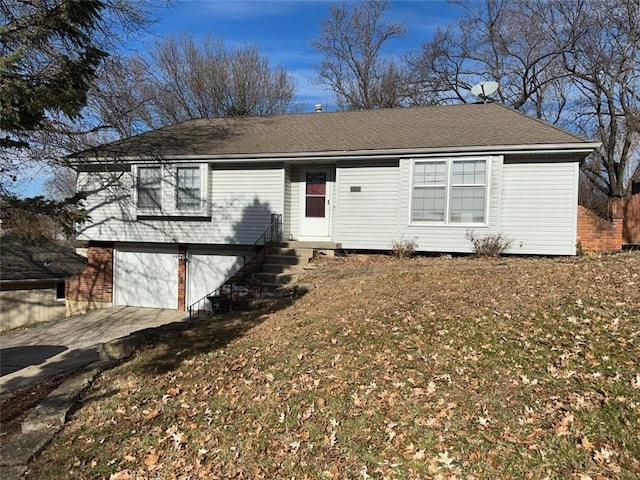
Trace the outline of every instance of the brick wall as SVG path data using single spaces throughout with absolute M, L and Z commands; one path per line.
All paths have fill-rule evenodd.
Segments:
M 80 273 L 66 280 L 67 315 L 71 315 L 85 312 L 89 310 L 111 306 L 113 301 L 113 246 L 95 245 L 90 245 L 87 250 L 88 264 Z
M 623 219 L 623 243 L 635 245 L 640 244 L 640 194 L 635 194 L 629 197 L 614 199 L 609 200 L 609 214 L 614 217 Z
M 609 220 L 600 217 L 580 204 L 578 207 L 577 230 L 577 239 L 583 250 L 597 252 L 616 251 L 621 250 L 622 246 L 623 232 L 623 221 L 620 217 Z

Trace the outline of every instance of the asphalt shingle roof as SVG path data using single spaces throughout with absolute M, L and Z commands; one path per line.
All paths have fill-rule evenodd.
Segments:
M 87 263 L 87 259 L 79 255 L 71 248 L 49 243 L 34 245 L 27 244 L 22 240 L 10 233 L 6 232 L 0 236 L 0 282 L 5 282 L 29 280 L 46 280 L 63 279 L 79 272 Z
M 76 158 L 159 155 L 165 156 L 200 155 L 237 155 L 409 149 L 460 147 L 584 143 L 584 139 L 497 103 L 488 103 L 355 111 L 292 114 L 264 117 L 240 117 L 191 120 L 81 152 L 72 156 Z

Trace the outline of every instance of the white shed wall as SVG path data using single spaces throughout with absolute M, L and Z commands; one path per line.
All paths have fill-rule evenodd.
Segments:
M 566 162 L 564 163 L 505 163 L 504 168 L 504 181 L 501 200 L 501 229 L 513 242 L 509 253 L 530 254 L 571 255 L 576 253 L 577 193 L 578 185 L 578 162 Z

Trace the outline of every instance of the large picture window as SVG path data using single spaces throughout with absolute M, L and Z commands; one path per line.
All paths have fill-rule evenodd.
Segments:
M 190 166 L 188 167 L 177 167 L 176 174 L 176 208 L 180 210 L 189 209 L 196 209 L 200 208 L 201 196 L 200 167 L 196 166 Z
M 418 162 L 414 162 L 413 176 L 412 221 L 417 222 L 463 223 L 486 223 L 487 159 L 449 159 L 444 160 Z
M 162 205 L 162 188 L 161 167 L 139 167 L 137 170 L 137 207 L 141 209 L 160 209 Z

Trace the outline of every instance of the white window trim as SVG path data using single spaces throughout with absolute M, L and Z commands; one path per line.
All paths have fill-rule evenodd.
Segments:
M 408 216 L 408 224 L 416 226 L 444 226 L 461 228 L 480 227 L 487 227 L 489 224 L 489 215 L 491 176 L 491 168 L 492 158 L 487 156 L 457 156 L 455 157 L 437 157 L 421 159 L 412 159 L 410 171 L 410 184 Z M 485 173 L 487 182 L 483 185 L 477 184 L 464 184 L 464 186 L 485 186 L 484 218 L 484 222 L 450 222 L 450 209 L 451 189 L 455 186 L 462 186 L 458 184 L 453 185 L 451 181 L 451 171 L 453 162 L 464 161 L 477 161 L 480 160 L 485 161 L 486 169 Z M 418 163 L 434 163 L 446 161 L 447 174 L 445 188 L 445 204 L 444 221 L 413 220 L 413 203 L 415 184 L 415 165 Z
M 161 172 L 161 177 L 160 200 L 162 206 L 164 201 L 162 175 L 162 165 L 134 165 L 132 168 L 132 200 L 135 211 L 139 214 L 154 214 L 159 215 L 162 211 L 162 207 L 138 207 L 138 177 L 140 168 L 160 168 Z
M 138 215 L 161 216 L 209 216 L 209 167 L 207 163 L 181 163 L 168 165 L 158 164 L 145 164 L 133 165 L 131 172 L 133 178 L 132 189 L 132 200 L 134 212 Z M 138 207 L 138 169 L 145 167 L 159 167 L 161 170 L 161 208 L 142 208 Z M 200 172 L 200 206 L 195 208 L 177 208 L 177 171 L 178 167 L 198 167 Z
M 172 193 L 173 212 L 174 211 L 176 215 L 195 215 L 207 213 L 207 203 L 208 193 L 207 189 L 208 169 L 208 164 L 176 164 L 173 169 L 174 187 Z M 178 198 L 178 186 L 177 173 L 179 168 L 199 168 L 200 192 L 200 203 L 199 207 L 185 208 L 179 208 L 177 204 Z

